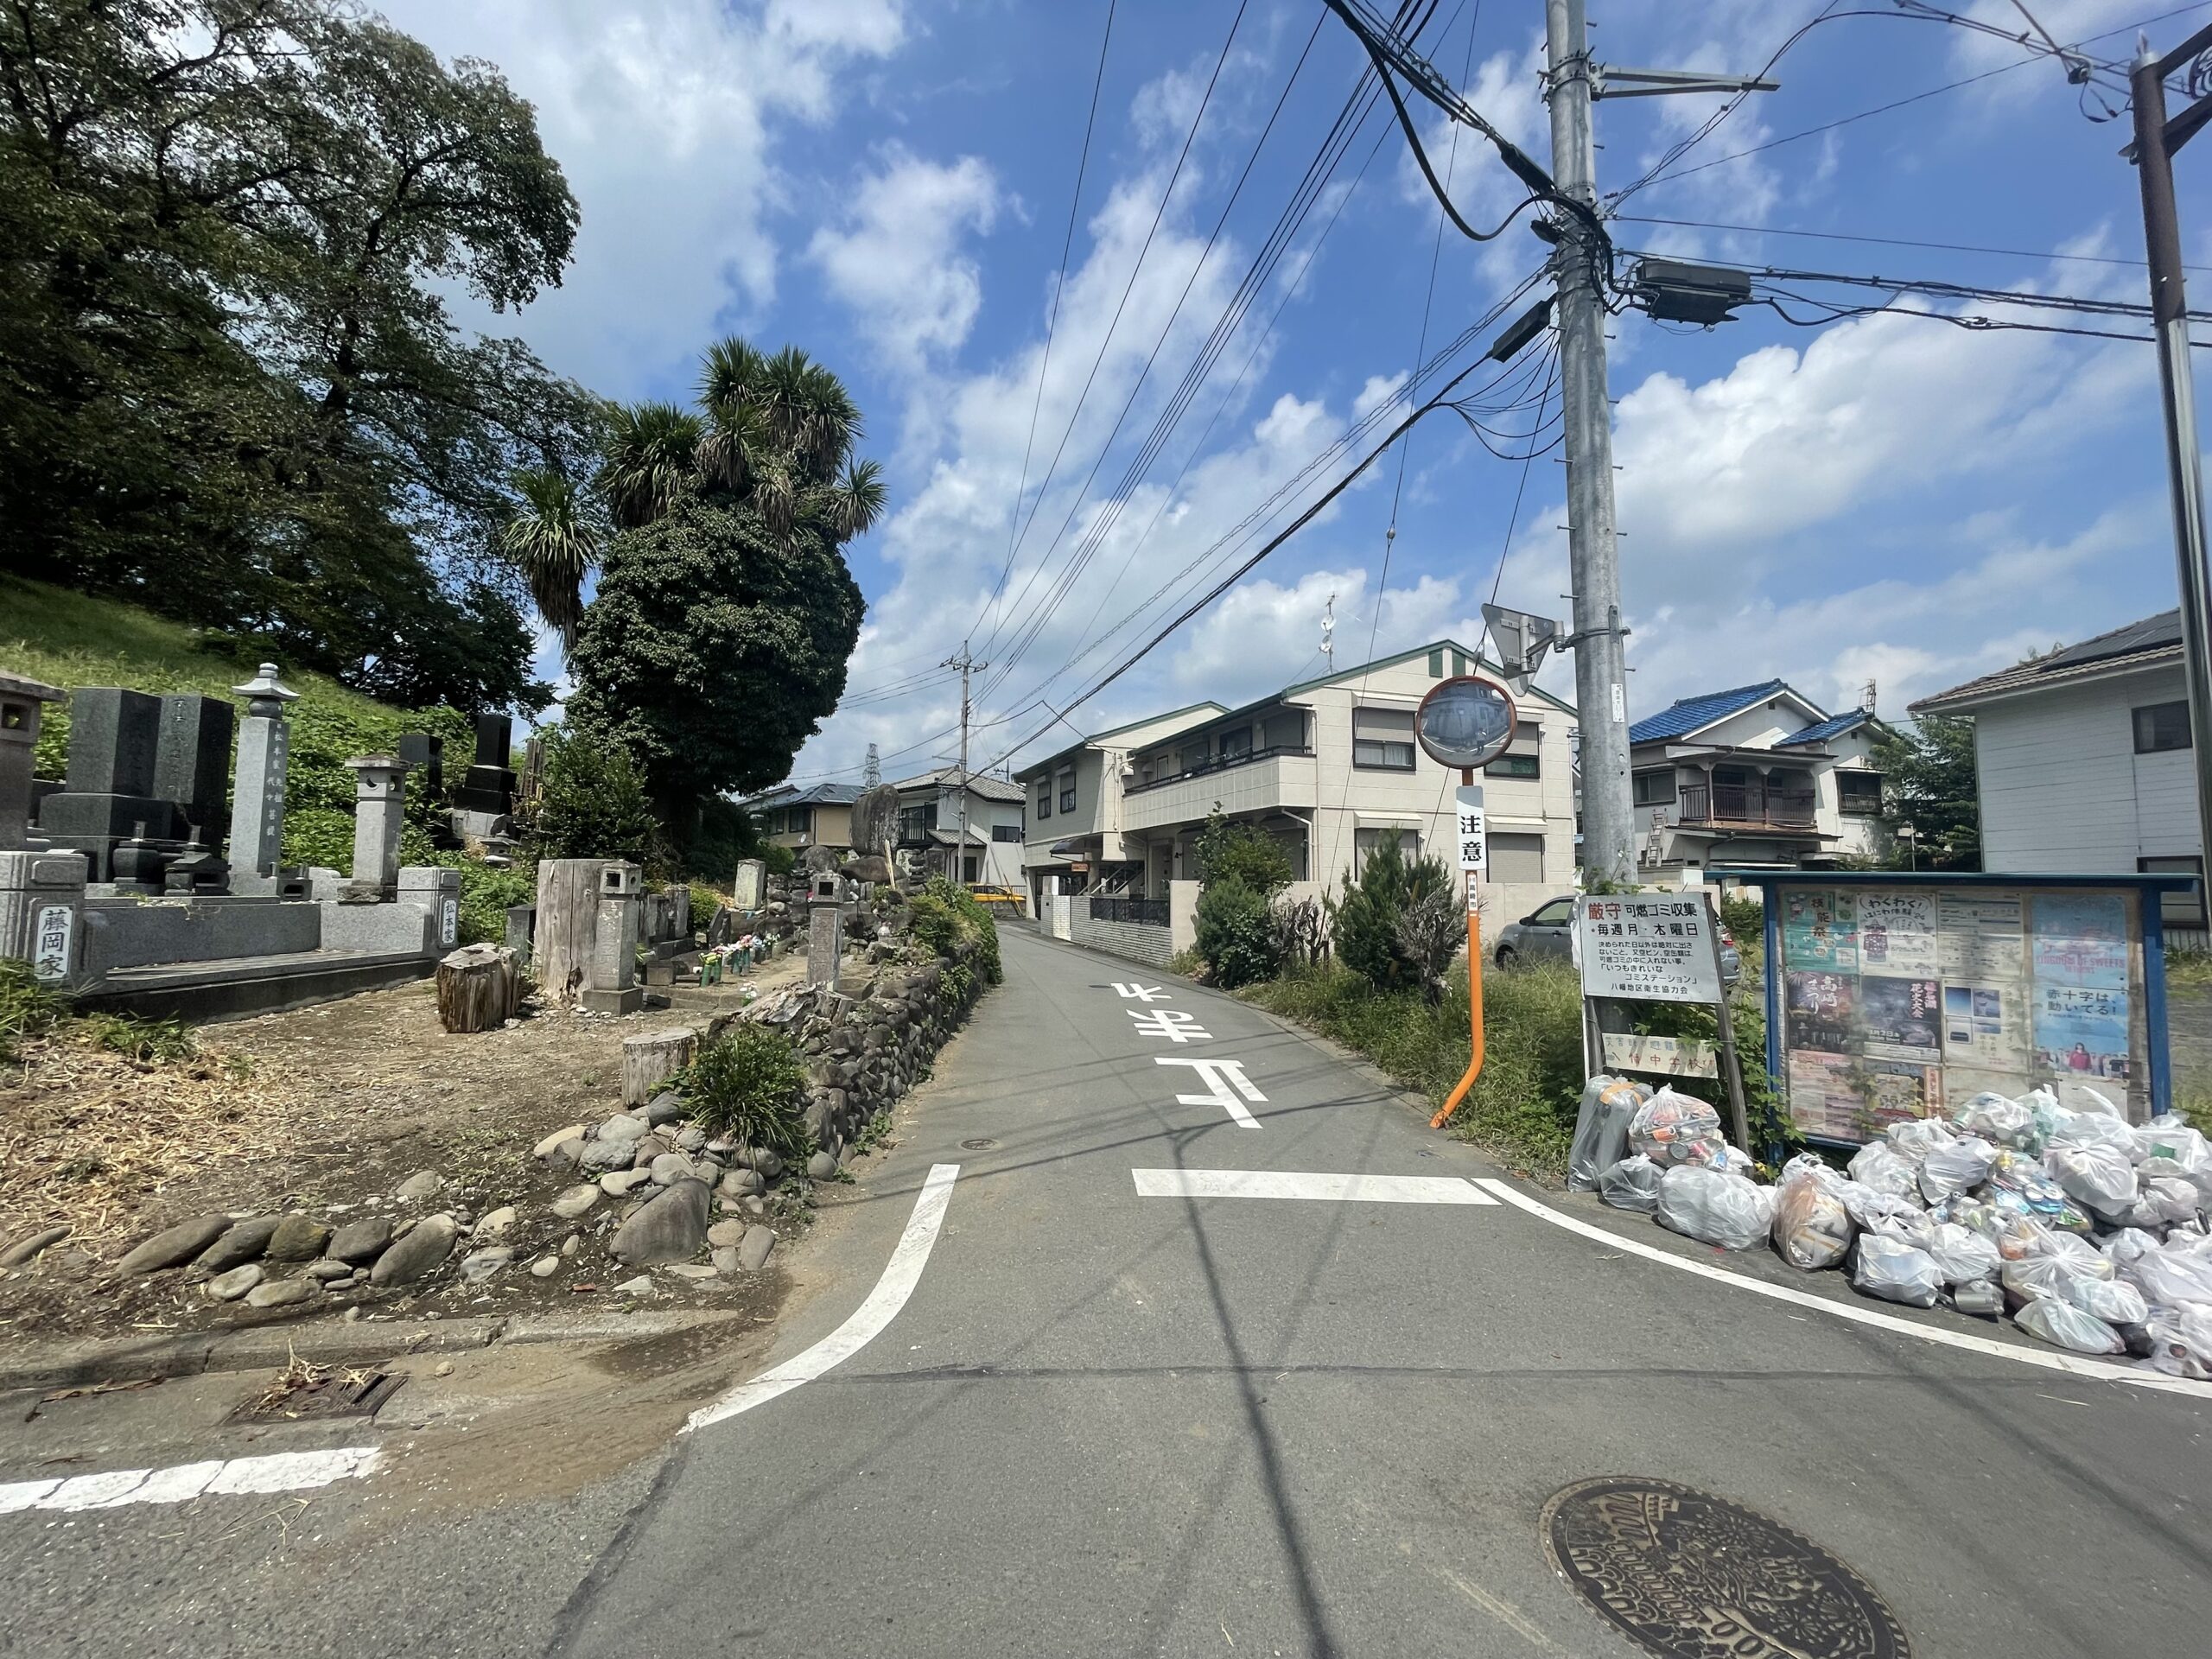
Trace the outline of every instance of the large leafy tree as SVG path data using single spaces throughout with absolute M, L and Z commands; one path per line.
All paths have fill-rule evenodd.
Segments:
M 444 296 L 459 290 L 503 310 L 558 280 L 575 238 L 576 208 L 523 102 L 487 64 L 443 64 L 417 42 L 330 0 L 14 0 L 0 11 L 0 562 L 270 637 L 296 658 L 379 690 L 395 684 L 476 705 L 538 700 L 519 603 L 527 588 L 499 533 L 518 506 L 511 480 L 524 466 L 569 472 L 583 465 L 596 434 L 596 406 L 515 341 L 468 336 L 452 324 Z
M 794 347 L 767 356 L 734 337 L 705 354 L 696 410 L 655 402 L 611 410 L 597 490 L 618 532 L 607 545 L 595 595 L 582 616 L 569 663 L 579 688 L 567 711 L 578 726 L 615 738 L 639 760 L 672 832 L 685 837 L 701 800 L 721 791 L 760 789 L 783 779 L 796 752 L 837 704 L 865 607 L 841 550 L 881 514 L 886 495 L 876 464 L 855 459 L 861 414 L 837 376 Z
M 1908 861 L 1908 851 L 1895 834 L 1897 824 L 1910 821 L 1916 831 L 1910 860 L 1923 869 L 1976 870 L 1981 865 L 1974 721 L 1963 716 L 1923 715 L 1915 728 L 1884 728 L 1872 749 L 1875 763 L 1885 773 L 1883 825 L 1888 849 L 1884 862 L 1902 869 Z

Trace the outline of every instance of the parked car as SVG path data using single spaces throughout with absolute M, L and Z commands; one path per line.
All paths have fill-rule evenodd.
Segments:
M 1565 960 L 1572 959 L 1574 901 L 1570 896 L 1552 899 L 1518 921 L 1508 924 L 1500 931 L 1493 958 L 1501 969 L 1511 968 L 1522 961 L 1551 957 Z M 1724 982 L 1732 987 L 1738 981 L 1742 967 L 1740 950 L 1728 929 L 1724 925 L 1719 931 L 1720 963 Z

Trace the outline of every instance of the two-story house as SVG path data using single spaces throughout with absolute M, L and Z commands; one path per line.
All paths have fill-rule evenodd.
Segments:
M 1630 727 L 1631 788 L 1638 824 L 1638 874 L 1644 881 L 1697 884 L 1709 865 L 1815 868 L 1879 853 L 1884 782 L 1872 751 L 1882 728 L 1872 711 L 1861 709 L 1833 716 L 1780 679 L 1682 699 Z
M 1332 889 L 1389 836 L 1407 850 L 1451 857 L 1458 774 L 1431 761 L 1414 740 L 1414 710 L 1439 679 L 1470 671 L 1480 659 L 1464 645 L 1447 639 L 1288 686 L 1233 711 L 1214 702 L 1160 717 L 1157 730 L 1125 729 L 1113 737 L 1120 764 L 1104 770 L 1114 836 L 1068 891 L 1117 891 L 1165 899 L 1172 881 L 1196 879 L 1193 843 L 1212 814 L 1257 824 L 1281 841 L 1296 880 Z M 1486 770 L 1491 900 L 1499 916 L 1516 918 L 1573 886 L 1575 864 L 1571 706 L 1539 690 L 1518 699 L 1519 720 L 1510 749 Z M 1080 805 L 1084 774 L 1071 750 L 1017 774 L 1031 785 L 1031 845 L 1052 824 L 1038 815 L 1071 777 Z
M 781 785 L 737 803 L 752 817 L 761 838 L 799 853 L 817 845 L 842 852 L 850 850 L 850 806 L 861 791 L 858 785 L 825 782 L 802 789 L 790 785 Z
M 969 772 L 965 778 L 967 842 L 957 878 L 963 882 L 1023 888 L 1027 885 L 1022 868 L 1024 831 L 1024 789 L 1005 779 Z M 896 849 L 918 855 L 923 868 L 936 874 L 953 875 L 953 850 L 961 839 L 963 778 L 959 767 L 948 766 L 896 783 L 899 803 Z

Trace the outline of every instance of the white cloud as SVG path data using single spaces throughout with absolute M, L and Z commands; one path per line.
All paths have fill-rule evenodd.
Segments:
M 841 227 L 817 229 L 808 249 L 836 294 L 854 309 L 861 328 L 894 365 L 912 372 L 921 369 L 931 354 L 955 349 L 965 340 L 982 301 L 982 276 L 976 262 L 958 251 L 967 232 L 988 232 L 1001 203 L 992 170 L 972 156 L 945 166 L 931 162 L 893 143 L 882 153 L 880 169 L 863 177 Z
M 834 114 L 836 75 L 850 63 L 893 53 L 905 37 L 901 0 L 773 0 L 766 7 L 695 0 L 382 0 L 385 16 L 443 55 L 489 58 L 537 108 L 543 142 L 563 167 L 583 213 L 575 263 L 560 289 L 545 293 L 525 314 L 526 334 L 552 365 L 610 395 L 632 396 L 692 358 L 726 315 L 764 307 L 774 295 L 779 251 L 769 222 L 785 196 L 777 141 L 785 124 L 819 125 Z

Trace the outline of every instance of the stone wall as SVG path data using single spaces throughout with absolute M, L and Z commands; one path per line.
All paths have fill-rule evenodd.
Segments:
M 1071 923 L 1073 943 L 1164 968 L 1172 956 L 1172 931 L 1169 926 L 1125 923 L 1092 918 L 1088 897 L 1078 897 L 1073 900 Z

